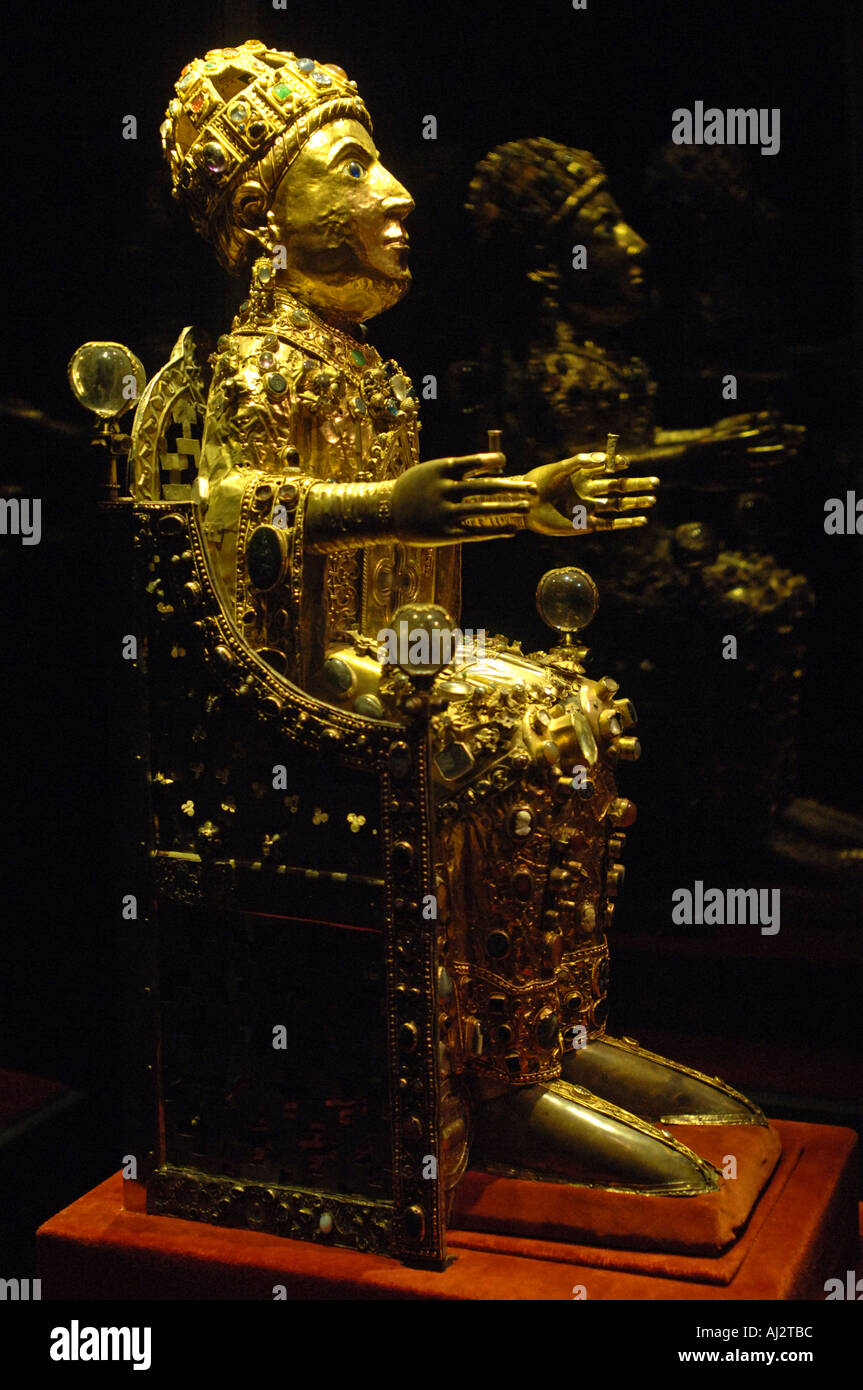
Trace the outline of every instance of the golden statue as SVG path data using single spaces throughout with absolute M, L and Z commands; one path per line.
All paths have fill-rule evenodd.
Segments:
M 518 643 L 482 634 L 441 658 L 434 643 L 459 629 L 461 543 L 511 538 L 519 529 L 572 537 L 572 505 L 584 507 L 587 533 L 643 526 L 657 478 L 630 476 L 615 443 L 505 478 L 496 437 L 485 454 L 420 461 L 417 395 L 405 373 L 366 342 L 364 323 L 407 293 L 409 194 L 381 164 L 364 104 L 341 68 L 249 43 L 208 53 L 183 69 L 161 133 L 177 197 L 231 274 L 251 273 L 251 292 L 215 351 L 209 385 L 189 329 L 139 402 L 129 445 L 132 501 L 151 602 L 150 679 L 161 684 L 150 762 L 155 811 L 151 854 L 163 914 L 177 925 L 163 934 L 163 993 L 163 1141 L 148 1191 L 149 1208 L 441 1261 L 443 1222 L 466 1167 L 628 1194 L 712 1195 L 722 1186 L 717 1169 L 668 1132 L 667 1124 L 752 1126 L 764 1133 L 764 1181 L 778 1152 L 761 1113 L 731 1088 L 606 1034 L 607 932 L 623 873 L 620 854 L 636 808 L 616 790 L 615 767 L 639 755 L 634 711 L 613 680 L 587 678 L 576 634 L 593 618 L 597 591 L 585 572 L 566 566 L 543 577 L 536 602 L 560 639 L 550 652 L 524 656 Z M 197 1007 L 215 1015 L 191 940 L 210 961 L 230 952 L 232 982 L 249 973 L 266 940 L 277 955 L 257 991 L 288 990 L 301 1023 L 285 1025 L 294 1071 L 291 1091 L 266 1047 L 245 1036 L 224 1046 L 230 1082 L 186 1037 Z M 375 1169 L 374 1097 L 380 1071 L 391 1080 L 377 1112 L 392 1124 L 392 1148 Z M 260 761 L 279 746 L 284 798 L 268 801 Z M 240 905 L 245 926 L 225 934 L 203 902 Z M 346 951 L 363 949 L 364 936 L 385 941 L 385 954 L 346 973 Z M 366 986 L 385 969 L 386 1000 L 363 1015 Z M 361 1051 L 376 1026 L 387 1040 L 378 1071 Z M 253 1159 L 242 1147 L 239 1113 L 260 1138 Z M 632 1220 L 628 1238 L 663 1243 Z M 233 982 L 225 1006 L 230 1014 L 243 990 Z

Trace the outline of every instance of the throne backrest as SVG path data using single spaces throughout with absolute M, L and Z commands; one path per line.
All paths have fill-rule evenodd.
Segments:
M 441 1149 L 437 993 L 436 922 L 423 910 L 434 897 L 434 844 L 426 706 L 401 723 L 376 720 L 327 705 L 289 683 L 251 648 L 227 611 L 208 560 L 198 509 L 192 500 L 133 501 L 128 549 L 136 556 L 141 661 L 142 801 L 148 806 L 141 867 L 148 905 L 140 965 L 142 994 L 154 1009 L 157 1065 L 139 1058 L 138 1139 L 130 1151 L 148 1155 L 139 1171 L 148 1211 L 384 1253 L 439 1269 L 446 1263 L 444 1184 L 436 1178 Z M 149 1030 L 141 1032 L 141 1052 L 148 1050 Z
M 129 491 L 137 502 L 190 500 L 200 458 L 210 373 L 200 331 L 187 326 L 182 331 L 167 362 L 148 383 L 137 408 L 132 428 L 129 464 Z

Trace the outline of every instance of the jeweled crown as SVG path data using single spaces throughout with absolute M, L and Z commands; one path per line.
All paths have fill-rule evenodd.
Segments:
M 508 142 L 497 147 L 476 165 L 465 207 L 473 218 L 482 241 L 506 231 L 540 236 L 575 215 L 598 192 L 608 187 L 605 169 L 591 153 L 540 137 Z
M 198 231 L 209 236 L 213 219 L 230 191 L 267 155 L 276 155 L 276 171 L 280 177 L 315 129 L 340 117 L 357 119 L 371 134 L 372 122 L 354 83 L 339 66 L 268 49 L 262 41 L 248 40 L 242 46 L 213 50 L 184 67 L 161 129 L 162 145 L 171 169 L 174 196 L 186 206 Z

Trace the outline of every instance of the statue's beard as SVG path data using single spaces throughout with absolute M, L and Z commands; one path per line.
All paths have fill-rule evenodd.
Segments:
M 410 288 L 411 278 L 409 270 L 405 270 L 397 277 L 369 271 L 358 272 L 349 278 L 313 276 L 289 268 L 278 277 L 278 282 L 309 307 L 325 317 L 344 321 L 351 324 L 359 324 L 383 312 L 401 300 Z
M 411 275 L 407 266 L 386 269 L 370 265 L 361 240 L 350 220 L 343 215 L 324 218 L 325 244 L 317 248 L 313 258 L 310 254 L 300 263 L 290 261 L 290 242 L 288 246 L 288 266 L 277 274 L 277 281 L 309 306 L 325 315 L 354 323 L 360 323 L 377 315 L 399 302 L 410 289 Z
M 639 294 L 628 295 L 624 286 L 617 297 L 594 300 L 587 296 L 564 295 L 560 310 L 571 323 L 582 325 L 585 329 L 623 326 L 634 322 L 648 313 L 654 304 L 653 290 L 648 289 Z

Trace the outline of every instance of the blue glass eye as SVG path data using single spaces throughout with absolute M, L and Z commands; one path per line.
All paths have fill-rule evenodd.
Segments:
M 347 166 L 347 171 L 350 176 L 355 179 L 361 178 L 363 173 L 363 169 L 361 165 L 355 161 L 351 161 Z

